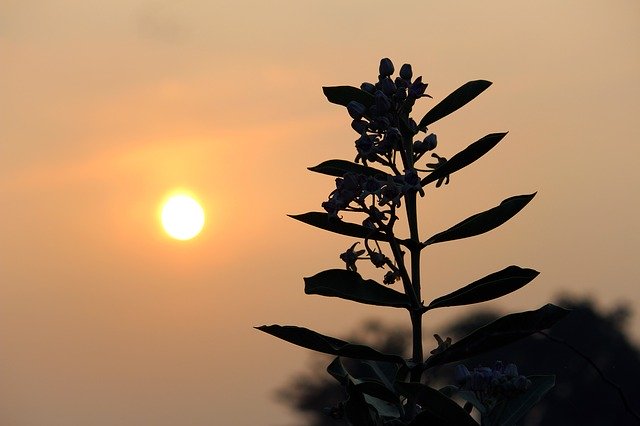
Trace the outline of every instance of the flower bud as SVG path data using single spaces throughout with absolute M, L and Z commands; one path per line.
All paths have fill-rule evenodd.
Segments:
M 518 372 L 517 367 L 515 364 L 511 363 L 504 368 L 504 372 L 505 376 L 512 378 L 516 377 L 518 376 Z
M 516 390 L 523 392 L 527 390 L 531 384 L 531 381 L 524 376 L 519 376 L 513 380 L 513 384 Z
M 400 279 L 399 273 L 396 271 L 388 271 L 385 275 L 383 279 L 383 283 L 387 285 L 389 285 L 393 284 Z
M 454 379 L 457 383 L 462 384 L 463 384 L 472 376 L 466 366 L 462 364 L 459 364 L 455 367 L 454 372 Z
M 396 77 L 394 81 L 395 84 L 397 88 L 402 89 L 406 89 L 409 87 L 409 83 L 405 80 L 399 77 Z
M 385 134 L 385 138 L 392 147 L 395 148 L 400 146 L 402 141 L 402 135 L 398 128 L 394 127 L 390 127 L 386 130 Z
M 384 267 L 388 260 L 388 259 L 385 255 L 379 252 L 371 251 L 369 253 L 370 260 L 373 264 L 375 266 L 378 268 Z
M 359 119 L 356 119 L 352 121 L 351 126 L 357 133 L 361 134 L 365 132 L 367 130 L 369 123 L 363 120 Z
M 412 68 L 410 64 L 403 64 L 400 70 L 400 77 L 406 81 L 408 82 L 411 81 L 412 75 Z
M 384 58 L 380 60 L 379 72 L 380 76 L 385 77 L 391 76 L 393 74 L 394 70 L 394 66 L 392 62 L 389 58 Z
M 365 82 L 360 85 L 361 90 L 365 91 L 365 92 L 373 94 L 375 92 L 376 88 L 374 84 L 366 82 Z
M 347 108 L 348 112 L 353 119 L 358 120 L 362 118 L 362 117 L 366 112 L 366 107 L 362 104 L 359 102 L 355 101 L 351 101 L 347 104 Z
M 430 151 L 436 148 L 437 146 L 437 137 L 435 134 L 431 133 L 424 138 L 423 143 L 423 149 L 426 151 Z
M 396 92 L 397 88 L 394 82 L 389 78 L 385 78 L 380 81 L 383 93 L 388 96 L 392 95 Z
M 375 95 L 376 107 L 377 112 L 379 115 L 384 114 L 391 108 L 391 102 L 387 96 L 381 91 L 377 91 Z

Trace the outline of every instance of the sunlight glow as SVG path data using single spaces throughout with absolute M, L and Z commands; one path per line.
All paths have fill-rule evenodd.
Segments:
M 163 228 L 170 237 L 180 240 L 188 240 L 193 238 L 199 234 L 204 226 L 205 220 L 204 210 L 194 198 L 185 194 L 174 195 L 167 199 L 162 208 L 161 215 L 161 220 Z

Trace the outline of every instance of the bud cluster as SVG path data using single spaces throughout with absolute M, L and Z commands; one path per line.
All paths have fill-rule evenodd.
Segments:
M 485 367 L 477 367 L 471 372 L 462 363 L 456 366 L 454 372 L 454 379 L 462 389 L 474 392 L 481 402 L 487 405 L 493 405 L 500 400 L 507 399 L 524 392 L 531 386 L 531 381 L 524 376 L 518 374 L 517 366 L 511 363 L 504 366 L 501 361 L 497 361 L 493 368 Z
M 422 82 L 422 76 L 413 79 L 413 72 L 410 64 L 403 64 L 397 77 L 393 78 L 395 69 L 391 59 L 383 58 L 380 62 L 378 79 L 376 83 L 365 82 L 361 84 L 360 89 L 372 95 L 373 102 L 369 106 L 357 101 L 351 101 L 347 106 L 347 111 L 353 120 L 351 126 L 360 136 L 355 142 L 357 153 L 355 162 L 379 162 L 386 165 L 395 165 L 395 152 L 402 150 L 403 136 L 410 138 L 417 134 L 419 130 L 415 121 L 408 116 L 417 99 L 430 95 L 425 94 L 427 84 Z M 416 149 L 423 153 L 436 147 L 434 135 L 430 135 L 429 140 L 415 142 Z
M 340 219 L 339 213 L 345 211 L 365 213 L 366 217 L 361 224 L 373 233 L 390 231 L 397 217 L 394 211 L 401 206 L 401 198 L 410 193 L 424 194 L 419 173 L 433 170 L 420 170 L 415 167 L 416 162 L 426 153 L 435 149 L 437 145 L 437 136 L 423 128 L 418 129 L 418 124 L 409 116 L 417 99 L 430 96 L 425 93 L 427 86 L 420 76 L 414 78 L 411 64 L 403 64 L 398 75 L 394 77 L 395 68 L 391 59 L 383 58 L 380 62 L 377 83 L 363 82 L 359 88 L 371 96 L 365 95 L 358 101 L 354 100 L 345 105 L 352 120 L 351 126 L 359 135 L 355 142 L 356 154 L 355 162 L 381 164 L 390 168 L 393 173 L 376 176 L 349 172 L 335 180 L 336 186 L 322 206 L 331 220 Z M 356 244 L 340 255 L 348 270 L 356 271 L 356 260 L 368 259 L 378 268 L 386 267 L 390 269 L 384 277 L 384 284 L 392 284 L 400 279 L 400 273 L 379 248 L 372 250 L 365 239 L 365 250 L 356 250 Z M 432 153 L 438 160 L 437 164 L 426 165 L 434 170 L 447 160 Z M 427 133 L 423 139 L 413 140 L 420 131 Z M 436 187 L 448 182 L 448 177 L 438 180 Z M 397 160 L 398 155 L 402 161 L 402 168 Z

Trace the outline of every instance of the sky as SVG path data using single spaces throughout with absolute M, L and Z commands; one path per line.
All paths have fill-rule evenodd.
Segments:
M 427 237 L 512 195 L 539 192 L 523 212 L 497 230 L 475 238 L 433 246 L 424 253 L 424 300 L 430 300 L 513 263 L 542 272 L 529 286 L 483 306 L 510 311 L 536 309 L 561 294 L 595 297 L 604 308 L 623 302 L 638 310 L 640 171 L 640 129 L 640 4 L 633 0 L 501 1 L 272 1 L 62 1 L 0 0 L 0 343 L 0 424 L 11 426 L 255 425 L 290 426 L 303 423 L 274 397 L 274 391 L 309 365 L 310 353 L 254 330 L 254 326 L 277 323 L 305 326 L 329 335 L 346 336 L 366 318 L 376 317 L 397 325 L 409 323 L 406 311 L 304 295 L 302 277 L 342 265 L 338 255 L 353 243 L 350 239 L 307 227 L 285 215 L 317 210 L 333 188 L 333 179 L 305 170 L 329 158 L 353 159 L 355 137 L 345 110 L 326 101 L 320 87 L 376 80 L 380 57 L 413 64 L 414 74 L 423 75 L 436 102 L 468 80 L 487 79 L 495 84 L 465 108 L 430 127 L 438 136 L 438 154 L 449 157 L 487 133 L 509 131 L 507 138 L 478 162 L 452 176 L 451 185 L 429 190 L 420 205 L 420 228 Z M 187 243 L 169 239 L 160 228 L 157 209 L 168 193 L 182 188 L 196 195 L 208 213 L 203 233 Z M 469 310 L 453 307 L 425 317 L 426 330 L 433 330 Z M 640 314 L 632 318 L 633 339 L 640 342 Z M 418 118 L 435 103 L 426 101 L 416 107 Z

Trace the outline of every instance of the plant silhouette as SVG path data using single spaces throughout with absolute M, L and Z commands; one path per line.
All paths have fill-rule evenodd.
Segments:
M 436 104 L 419 121 L 410 117 L 415 103 L 429 97 L 422 76 L 414 77 L 411 64 L 404 64 L 396 77 L 393 61 L 384 57 L 379 63 L 377 83 L 363 82 L 359 88 L 348 86 L 323 87 L 323 91 L 329 102 L 345 107 L 351 119 L 351 127 L 356 133 L 354 162 L 338 159 L 325 161 L 309 170 L 335 178 L 335 187 L 322 204 L 323 211 L 292 215 L 294 219 L 323 230 L 359 239 L 338 257 L 344 262 L 344 269 L 329 269 L 304 279 L 305 293 L 339 298 L 376 306 L 406 309 L 411 323 L 411 355 L 347 341 L 298 326 L 262 325 L 256 329 L 305 348 L 335 356 L 326 371 L 344 388 L 345 398 L 329 410 L 329 414 L 356 426 L 419 426 L 425 424 L 477 425 L 472 413 L 486 426 L 514 424 L 555 385 L 552 375 L 522 376 L 514 364 L 469 370 L 463 365 L 458 366 L 455 383 L 438 389 L 422 380 L 448 364 L 456 363 L 509 344 L 551 327 L 569 312 L 550 303 L 535 310 L 509 314 L 479 328 L 455 342 L 436 335 L 437 345 L 426 357 L 423 348 L 423 315 L 434 309 L 475 304 L 498 298 L 522 288 L 539 275 L 534 269 L 510 265 L 425 304 L 422 297 L 421 253 L 433 245 L 473 237 L 494 230 L 518 214 L 534 197 L 535 193 L 509 197 L 496 206 L 480 212 L 428 238 L 419 233 L 417 197 L 451 184 L 451 176 L 480 159 L 506 137 L 506 132 L 487 134 L 448 159 L 434 152 L 440 146 L 437 136 L 427 127 L 456 111 L 474 99 L 492 84 L 487 80 L 468 81 Z M 382 272 L 382 283 L 360 276 L 357 264 L 366 260 Z M 400 229 L 400 209 L 404 209 L 406 224 Z

